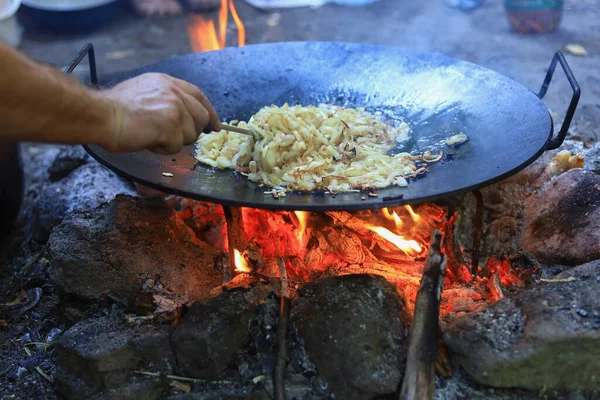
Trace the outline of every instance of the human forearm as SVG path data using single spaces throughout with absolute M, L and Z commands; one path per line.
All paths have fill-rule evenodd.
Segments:
M 15 51 L 0 44 L 0 141 L 35 141 L 71 144 L 90 143 L 109 148 L 114 147 L 115 137 L 115 105 L 97 92 L 87 88 L 55 69 L 37 64 L 27 59 Z
M 188 82 L 160 73 L 143 74 L 122 82 L 112 88 L 98 91 L 86 88 L 57 70 L 36 64 L 10 49 L 0 44 L 0 141 L 35 141 L 68 144 L 97 144 L 111 151 L 127 152 L 145 149 L 162 153 L 177 153 L 183 145 L 193 143 L 202 131 L 221 130 L 221 125 L 217 113 L 199 88 Z

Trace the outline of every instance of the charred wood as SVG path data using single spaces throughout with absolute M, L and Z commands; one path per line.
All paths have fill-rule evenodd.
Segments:
M 246 261 L 251 268 L 253 272 L 258 271 L 262 271 L 264 267 L 264 260 L 262 254 L 262 250 L 260 244 L 253 240 L 250 240 L 245 246 L 242 252 L 242 256 Z
M 432 238 L 429 254 L 416 300 L 414 315 L 410 331 L 406 368 L 400 395 L 400 400 L 433 399 L 435 388 L 435 366 L 437 347 L 438 324 L 441 294 L 446 263 L 445 258 L 441 251 L 442 232 L 435 231 Z
M 276 400 L 286 400 L 285 383 L 285 375 L 287 364 L 287 334 L 289 317 L 290 301 L 285 264 L 284 260 L 280 257 L 278 260 L 281 276 L 281 290 L 280 311 L 277 338 L 277 344 L 278 350 L 276 363 L 274 373 L 274 394 Z
M 234 249 L 240 250 L 244 248 L 246 240 L 245 239 L 244 227 L 242 213 L 242 209 L 238 207 L 223 206 L 223 209 L 226 221 L 227 229 L 228 246 L 230 270 L 231 270 L 232 274 L 235 269 Z
M 353 230 L 362 235 L 370 234 L 369 232 L 365 227 L 365 221 L 355 216 L 348 212 L 344 211 L 331 211 L 325 213 L 340 224 L 349 228 Z
M 449 222 L 443 225 L 443 230 L 445 239 L 444 242 L 444 252 L 447 258 L 446 260 L 447 266 L 452 275 L 454 280 L 460 281 L 462 283 L 467 283 L 469 280 L 463 277 L 460 270 L 461 266 L 467 264 L 460 250 L 460 244 L 454 230 L 457 217 L 456 213 L 450 218 Z
M 438 344 L 435 362 L 435 368 L 436 374 L 443 377 L 448 379 L 453 376 L 452 366 L 448 352 L 447 347 L 444 341 L 441 329 L 438 329 Z

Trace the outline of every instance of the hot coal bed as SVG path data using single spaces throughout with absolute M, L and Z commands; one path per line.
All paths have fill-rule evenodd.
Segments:
M 28 186 L 20 224 L 3 258 L 13 265 L 1 284 L 11 298 L 0 307 L 3 338 L 2 392 L 70 398 L 260 399 L 523 398 L 591 396 L 600 389 L 600 307 L 596 295 L 600 289 L 600 189 L 598 145 L 588 150 L 579 142 L 566 139 L 560 149 L 547 151 L 525 170 L 478 191 L 427 202 L 356 211 L 271 211 L 248 207 L 234 207 L 161 193 L 125 180 L 92 159 L 81 147 L 23 146 Z

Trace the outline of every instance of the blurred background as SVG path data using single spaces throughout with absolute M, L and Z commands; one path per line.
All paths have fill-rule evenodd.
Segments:
M 157 61 L 192 52 L 213 50 L 225 46 L 236 46 L 279 41 L 344 41 L 399 46 L 423 51 L 440 52 L 485 66 L 513 78 L 532 90 L 538 90 L 551 59 L 555 51 L 564 51 L 583 91 L 577 118 L 592 127 L 589 140 L 597 140 L 600 116 L 600 0 L 438 0 L 420 1 L 398 0 L 61 0 L 0 0 L 0 38 L 34 59 L 63 68 L 88 41 L 95 46 L 100 82 L 105 83 L 119 75 Z M 563 113 L 570 97 L 570 89 L 563 74 L 558 74 L 545 101 L 549 108 L 556 113 Z M 83 67 L 76 71 L 84 80 L 88 71 Z

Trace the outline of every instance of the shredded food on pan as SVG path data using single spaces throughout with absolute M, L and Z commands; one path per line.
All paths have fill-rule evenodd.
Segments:
M 323 190 L 333 193 L 383 188 L 394 185 L 408 186 L 407 178 L 425 172 L 425 168 L 418 168 L 414 161 L 436 162 L 443 154 L 433 155 L 428 153 L 418 156 L 402 153 L 391 156 L 386 154 L 400 140 L 407 137 L 410 128 L 405 122 L 394 128 L 361 108 L 346 108 L 335 106 L 290 106 L 286 104 L 282 107 L 272 106 L 262 108 L 246 122 L 233 121 L 229 124 L 253 130 L 256 137 L 224 130 L 200 136 L 197 142 L 196 158 L 199 163 L 222 169 L 232 168 L 245 175 L 252 181 L 273 187 L 281 194 L 288 190 L 306 191 Z

